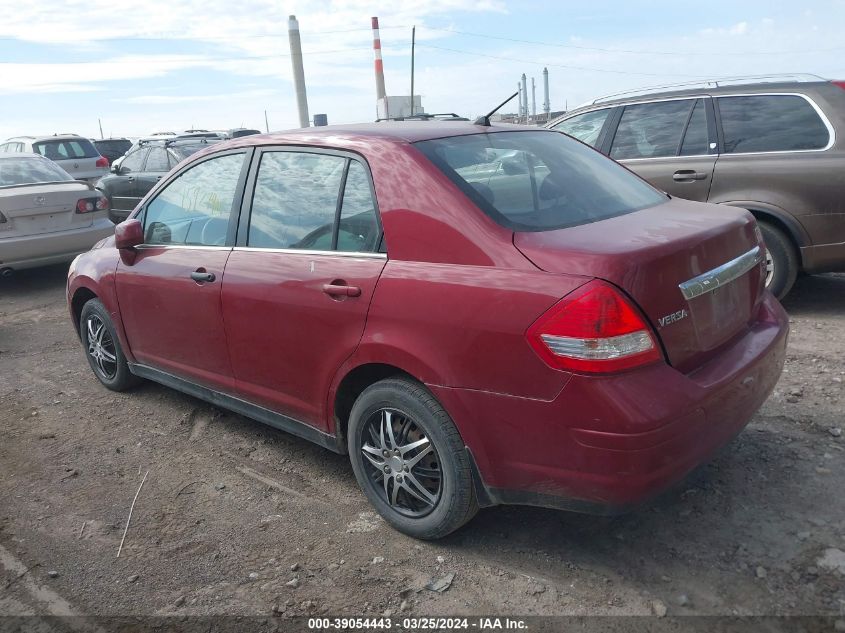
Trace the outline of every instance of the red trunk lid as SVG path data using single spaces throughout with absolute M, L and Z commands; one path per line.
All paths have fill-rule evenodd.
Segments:
M 753 320 L 763 291 L 764 275 L 753 249 L 760 247 L 751 214 L 740 209 L 673 199 L 664 204 L 614 218 L 560 230 L 514 233 L 514 245 L 534 264 L 544 271 L 591 276 L 606 280 L 625 290 L 643 311 L 658 334 L 671 364 L 685 373 L 707 361 L 726 343 L 745 330 Z M 686 297 L 680 286 L 700 276 L 697 280 L 687 286 Z

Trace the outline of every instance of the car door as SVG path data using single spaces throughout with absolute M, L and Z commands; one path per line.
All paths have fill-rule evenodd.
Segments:
M 149 148 L 144 165 L 143 169 L 135 175 L 135 193 L 140 201 L 170 170 L 170 163 L 168 153 L 164 146 L 157 145 Z
M 111 208 L 121 210 L 130 211 L 134 209 L 140 199 L 137 186 L 137 177 L 142 171 L 145 159 L 149 151 L 149 147 L 141 147 L 128 154 L 116 169 L 116 172 L 101 179 L 99 185 L 110 200 Z
M 694 98 L 674 99 L 627 105 L 623 109 L 610 144 L 609 155 L 660 189 L 674 196 L 699 201 L 707 200 L 717 156 L 717 140 L 710 98 Z
M 145 242 L 138 247 L 134 262 L 119 261 L 115 281 L 121 315 L 129 346 L 137 362 L 214 389 L 231 390 L 232 374 L 226 344 L 221 311 L 221 286 L 226 262 L 232 250 L 239 208 L 251 150 L 236 150 L 214 155 L 189 165 L 172 178 L 145 205 L 137 217 L 143 221 Z
M 387 256 L 377 252 L 382 233 L 369 169 L 359 157 L 341 152 L 314 149 L 269 148 L 256 155 L 245 199 L 251 201 L 251 209 L 242 211 L 237 244 L 227 263 L 222 297 L 224 322 L 237 389 L 249 400 L 327 431 L 325 407 L 330 384 L 341 363 L 351 355 L 361 338 L 371 297 Z

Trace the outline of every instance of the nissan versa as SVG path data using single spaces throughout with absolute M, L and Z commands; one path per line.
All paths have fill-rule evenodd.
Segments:
M 510 503 L 606 512 L 629 507 L 677 482 L 738 434 L 772 390 L 782 370 L 788 327 L 784 311 L 764 286 L 763 244 L 750 212 L 672 198 L 581 142 L 553 130 L 430 121 L 319 128 L 231 140 L 193 155 L 161 180 L 110 237 L 73 261 L 66 290 L 70 311 L 92 370 L 105 387 L 122 391 L 145 377 L 349 455 L 359 484 L 375 508 L 393 527 L 418 538 L 440 538 L 466 523 L 480 507 Z

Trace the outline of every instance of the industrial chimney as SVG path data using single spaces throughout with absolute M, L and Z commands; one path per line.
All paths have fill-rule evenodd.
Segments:
M 389 118 L 388 106 L 386 96 L 382 56 L 379 29 L 378 17 L 372 17 L 371 21 L 373 33 L 374 65 L 375 73 L 377 102 L 384 102 L 385 117 Z
M 309 127 L 309 116 L 305 83 L 304 74 L 300 35 L 298 21 L 294 15 L 289 15 L 289 39 L 294 83 L 299 119 L 299 124 L 301 128 Z
M 544 95 L 543 110 L 546 115 L 547 120 L 550 113 L 549 89 L 548 70 L 544 66 L 543 73 L 544 91 Z

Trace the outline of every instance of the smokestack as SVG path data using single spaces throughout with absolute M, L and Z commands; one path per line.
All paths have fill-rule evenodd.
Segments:
M 550 111 L 549 91 L 548 70 L 544 66 L 543 72 L 544 92 L 544 96 L 543 109 L 548 118 Z
M 385 116 L 389 118 L 386 96 L 383 66 L 378 18 L 372 16 L 371 21 L 373 33 L 374 65 L 376 84 L 376 90 L 377 100 L 384 100 Z
M 299 123 L 301 128 L 309 127 L 309 117 L 302 56 L 300 35 L 298 21 L 294 15 L 289 15 L 289 39 L 295 92 L 296 96 L 299 118 Z
M 523 73 L 521 77 L 522 103 L 522 111 L 525 118 L 527 121 L 528 113 L 528 105 L 527 86 L 527 82 L 526 75 Z
M 536 93 L 535 80 L 532 76 L 531 86 L 532 92 L 532 117 L 536 120 L 537 113 L 536 106 Z

